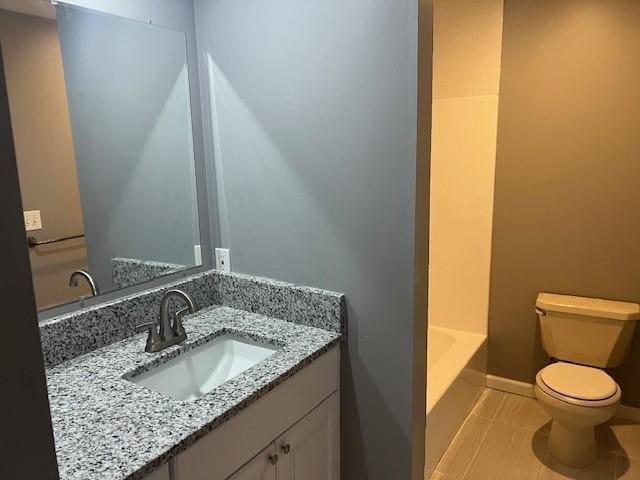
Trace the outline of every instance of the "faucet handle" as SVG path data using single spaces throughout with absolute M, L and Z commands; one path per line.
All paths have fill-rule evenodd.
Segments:
M 156 322 L 149 322 L 138 325 L 135 327 L 137 331 L 141 331 L 148 328 L 148 334 L 146 342 L 145 351 L 149 353 L 155 352 L 159 350 L 162 342 L 159 334 L 157 329 L 158 325 Z
M 186 307 L 174 313 L 173 320 L 173 326 L 172 326 L 174 333 L 177 337 L 182 337 L 186 338 L 186 332 L 183 326 L 182 319 L 183 316 L 188 313 L 193 313 L 190 307 Z

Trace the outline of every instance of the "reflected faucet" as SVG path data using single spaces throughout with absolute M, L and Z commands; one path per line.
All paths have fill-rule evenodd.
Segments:
M 189 294 L 179 289 L 171 289 L 165 293 L 162 297 L 160 305 L 160 314 L 157 322 L 151 322 L 140 325 L 136 328 L 147 328 L 149 334 L 146 342 L 145 351 L 149 353 L 157 352 L 186 340 L 187 336 L 182 323 L 182 317 L 188 313 L 194 313 L 196 309 L 194 302 Z M 169 305 L 172 298 L 177 298 L 182 300 L 188 305 L 173 314 L 170 314 Z
M 78 279 L 81 277 L 85 279 L 89 285 L 92 293 L 92 296 L 96 296 L 100 293 L 98 285 L 89 272 L 81 269 L 73 271 L 69 278 L 69 287 L 78 287 Z

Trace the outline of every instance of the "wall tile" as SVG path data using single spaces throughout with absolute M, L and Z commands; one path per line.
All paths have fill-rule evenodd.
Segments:
M 430 324 L 483 334 L 487 333 L 487 322 L 491 251 L 494 179 L 498 106 L 498 96 L 486 96 L 438 100 L 433 103 L 433 117 L 430 204 L 430 215 L 429 318 Z
M 501 54 L 503 0 L 436 0 L 434 15 L 434 99 L 452 98 L 479 95 L 498 94 Z

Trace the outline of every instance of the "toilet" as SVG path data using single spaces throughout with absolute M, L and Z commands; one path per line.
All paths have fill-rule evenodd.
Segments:
M 621 398 L 621 387 L 602 369 L 615 367 L 623 363 L 628 354 L 637 321 L 640 317 L 640 304 L 547 293 L 540 293 L 537 298 L 536 309 L 540 322 L 542 345 L 554 362 L 537 372 L 534 390 L 537 399 L 553 420 L 548 441 L 549 452 L 562 464 L 573 467 L 581 467 L 593 463 L 597 458 L 595 427 L 611 419 L 615 414 Z

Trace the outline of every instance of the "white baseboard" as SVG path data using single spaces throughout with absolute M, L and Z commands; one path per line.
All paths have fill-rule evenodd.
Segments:
M 487 387 L 509 393 L 535 398 L 533 384 L 528 383 L 497 376 L 487 374 L 486 383 Z M 617 410 L 615 417 L 616 418 L 636 423 L 640 423 L 640 408 L 624 405 L 620 405 Z
M 640 423 L 640 408 L 623 405 L 620 405 L 617 410 L 615 417 L 619 419 L 630 421 L 636 423 Z
M 487 374 L 486 383 L 487 387 L 497 390 L 499 390 L 510 393 L 534 398 L 534 392 L 532 384 L 502 377 Z

